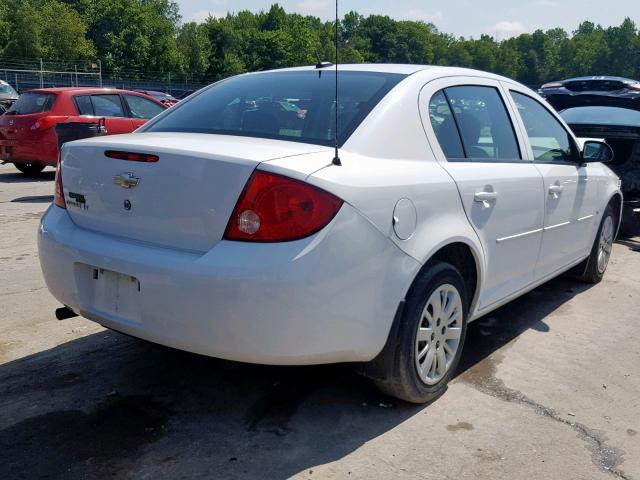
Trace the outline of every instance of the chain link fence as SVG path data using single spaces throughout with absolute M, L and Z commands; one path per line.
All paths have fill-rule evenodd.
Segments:
M 66 87 L 106 87 L 136 90 L 159 90 L 179 97 L 186 93 L 201 88 L 214 81 L 203 77 L 197 77 L 187 74 L 177 74 L 141 71 L 134 69 L 121 69 L 117 72 L 104 72 L 100 60 L 62 61 L 54 61 L 39 59 L 14 58 L 0 57 L 0 78 L 8 82 L 19 92 L 37 88 Z

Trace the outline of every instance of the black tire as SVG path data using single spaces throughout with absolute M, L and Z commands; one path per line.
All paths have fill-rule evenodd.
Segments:
M 42 172 L 45 167 L 46 166 L 41 164 L 35 163 L 14 163 L 15 167 L 20 171 L 26 175 L 31 176 L 37 176 Z
M 468 310 L 468 301 L 464 281 L 457 269 L 445 262 L 434 262 L 428 269 L 421 274 L 412 287 L 406 299 L 406 304 L 399 321 L 397 339 L 398 343 L 394 355 L 388 358 L 387 373 L 386 378 L 373 380 L 378 388 L 386 394 L 408 402 L 420 404 L 433 401 L 445 392 L 449 381 L 455 373 L 462 351 L 466 334 Z M 452 361 L 447 371 L 437 383 L 430 385 L 426 383 L 421 379 L 416 366 L 416 338 L 419 326 L 423 321 L 423 312 L 430 297 L 438 288 L 447 284 L 455 287 L 460 296 L 462 308 L 461 330 L 458 346 Z
M 590 255 L 587 260 L 580 265 L 582 269 L 581 273 L 578 275 L 578 279 L 586 283 L 597 284 L 602 280 L 608 264 L 608 260 L 603 270 L 599 269 L 598 264 L 599 249 L 602 232 L 609 217 L 613 223 L 613 236 L 612 241 L 615 240 L 615 233 L 618 221 L 611 206 L 608 206 L 604 213 L 593 244 Z

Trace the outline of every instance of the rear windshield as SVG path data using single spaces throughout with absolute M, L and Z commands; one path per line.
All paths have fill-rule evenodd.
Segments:
M 330 70 L 279 72 L 243 75 L 223 81 L 207 89 L 195 97 L 174 107 L 163 117 L 143 129 L 148 132 L 191 132 L 269 138 L 332 146 L 335 138 L 335 72 Z M 375 106 L 406 75 L 372 72 L 340 72 L 338 76 L 338 145 L 342 145 Z
M 55 100 L 56 96 L 55 94 L 47 93 L 25 93 L 20 95 L 17 101 L 10 108 L 7 113 L 22 114 L 28 114 L 45 112 L 51 109 Z
M 582 107 L 570 108 L 561 112 L 561 115 L 568 124 L 609 125 L 624 126 L 635 126 L 640 127 L 640 111 L 630 109 L 614 107 L 607 107 L 590 106 Z

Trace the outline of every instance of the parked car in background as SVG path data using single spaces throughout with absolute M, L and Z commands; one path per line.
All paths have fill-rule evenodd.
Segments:
M 561 118 L 535 92 L 507 78 L 474 70 L 413 65 L 341 65 L 339 95 L 336 100 L 334 69 L 307 67 L 242 75 L 214 84 L 158 116 L 134 134 L 82 140 L 65 144 L 56 181 L 55 201 L 43 217 L 38 236 L 40 262 L 48 289 L 65 306 L 59 314 L 77 313 L 117 331 L 184 350 L 244 362 L 287 365 L 356 362 L 358 370 L 374 379 L 382 391 L 411 402 L 428 402 L 442 393 L 455 372 L 464 343 L 467 324 L 569 269 L 584 281 L 596 283 L 604 276 L 619 222 L 622 198 L 616 175 L 600 162 L 612 158 L 611 147 L 593 140 L 581 145 Z
M 547 100 L 561 115 L 578 137 L 604 139 L 612 148 L 615 154 L 614 159 L 608 166 L 621 178 L 624 198 L 623 218 L 620 232 L 624 235 L 640 234 L 640 81 L 616 77 L 586 77 L 559 82 L 562 87 L 547 84 L 541 88 Z
M 539 89 L 539 93 L 553 105 L 557 103 L 563 105 L 559 108 L 565 109 L 571 106 L 581 106 L 589 103 L 592 97 L 606 97 L 611 99 L 613 103 L 622 100 L 640 100 L 640 82 L 636 80 L 621 77 L 609 76 L 591 76 L 589 77 L 581 77 L 547 83 Z
M 162 103 L 168 107 L 175 105 L 179 100 L 174 97 L 170 94 L 164 92 L 151 90 L 136 90 L 137 92 L 145 94 L 154 98 Z
M 23 93 L 4 115 L 0 116 L 0 160 L 6 163 L 12 163 L 25 174 L 34 175 L 40 173 L 47 165 L 55 166 L 58 159 L 58 149 L 54 126 L 60 122 L 87 121 L 92 118 L 97 122 L 104 117 L 107 134 L 117 134 L 130 133 L 142 125 L 149 119 L 165 110 L 166 106 L 152 97 L 137 92 L 113 89 L 75 88 L 60 88 L 38 89 Z
M 6 112 L 11 106 L 18 99 L 19 95 L 17 91 L 8 83 L 0 79 L 0 115 Z

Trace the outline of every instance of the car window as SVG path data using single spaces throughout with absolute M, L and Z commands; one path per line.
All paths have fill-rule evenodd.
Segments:
M 451 110 L 449 104 L 443 91 L 438 91 L 431 99 L 429 105 L 429 115 L 431 123 L 439 143 L 447 159 L 463 159 L 465 156 L 459 133 Z
M 580 107 L 570 108 L 561 112 L 561 117 L 569 124 L 607 125 L 630 126 L 640 127 L 640 111 L 624 108 L 616 107 L 594 106 Z
M 144 119 L 150 119 L 157 115 L 165 110 L 163 107 L 145 98 L 135 95 L 123 95 L 129 107 L 129 109 L 133 118 Z
M 86 115 L 93 116 L 94 114 L 93 107 L 90 96 L 86 95 L 76 96 L 74 98 L 78 111 L 80 115 Z
M 535 161 L 548 162 L 574 162 L 577 157 L 576 147 L 569 133 L 557 119 L 540 103 L 527 95 L 512 91 L 511 94 L 523 121 L 533 152 Z
M 91 98 L 93 105 L 94 113 L 96 116 L 115 117 L 125 117 L 123 106 L 119 95 L 115 94 L 106 94 L 104 95 L 92 95 Z
M 32 93 L 23 93 L 18 99 L 10 108 L 7 113 L 22 114 L 27 114 L 40 113 L 49 111 L 52 107 L 56 98 L 56 94 L 46 93 L 39 93 L 36 92 Z
M 335 139 L 340 147 L 384 96 L 407 75 L 376 72 L 343 71 L 339 76 L 337 111 L 338 125 L 336 136 L 335 70 L 320 70 L 316 71 L 276 72 L 241 75 L 218 83 L 204 90 L 198 95 L 171 108 L 167 114 L 143 130 L 151 132 L 191 132 L 277 139 L 329 146 L 334 146 Z
M 455 117 L 461 135 L 466 157 L 473 160 L 520 160 L 521 156 L 512 124 L 505 106 L 497 89 L 493 87 L 479 86 L 457 86 L 445 89 L 445 93 Z

